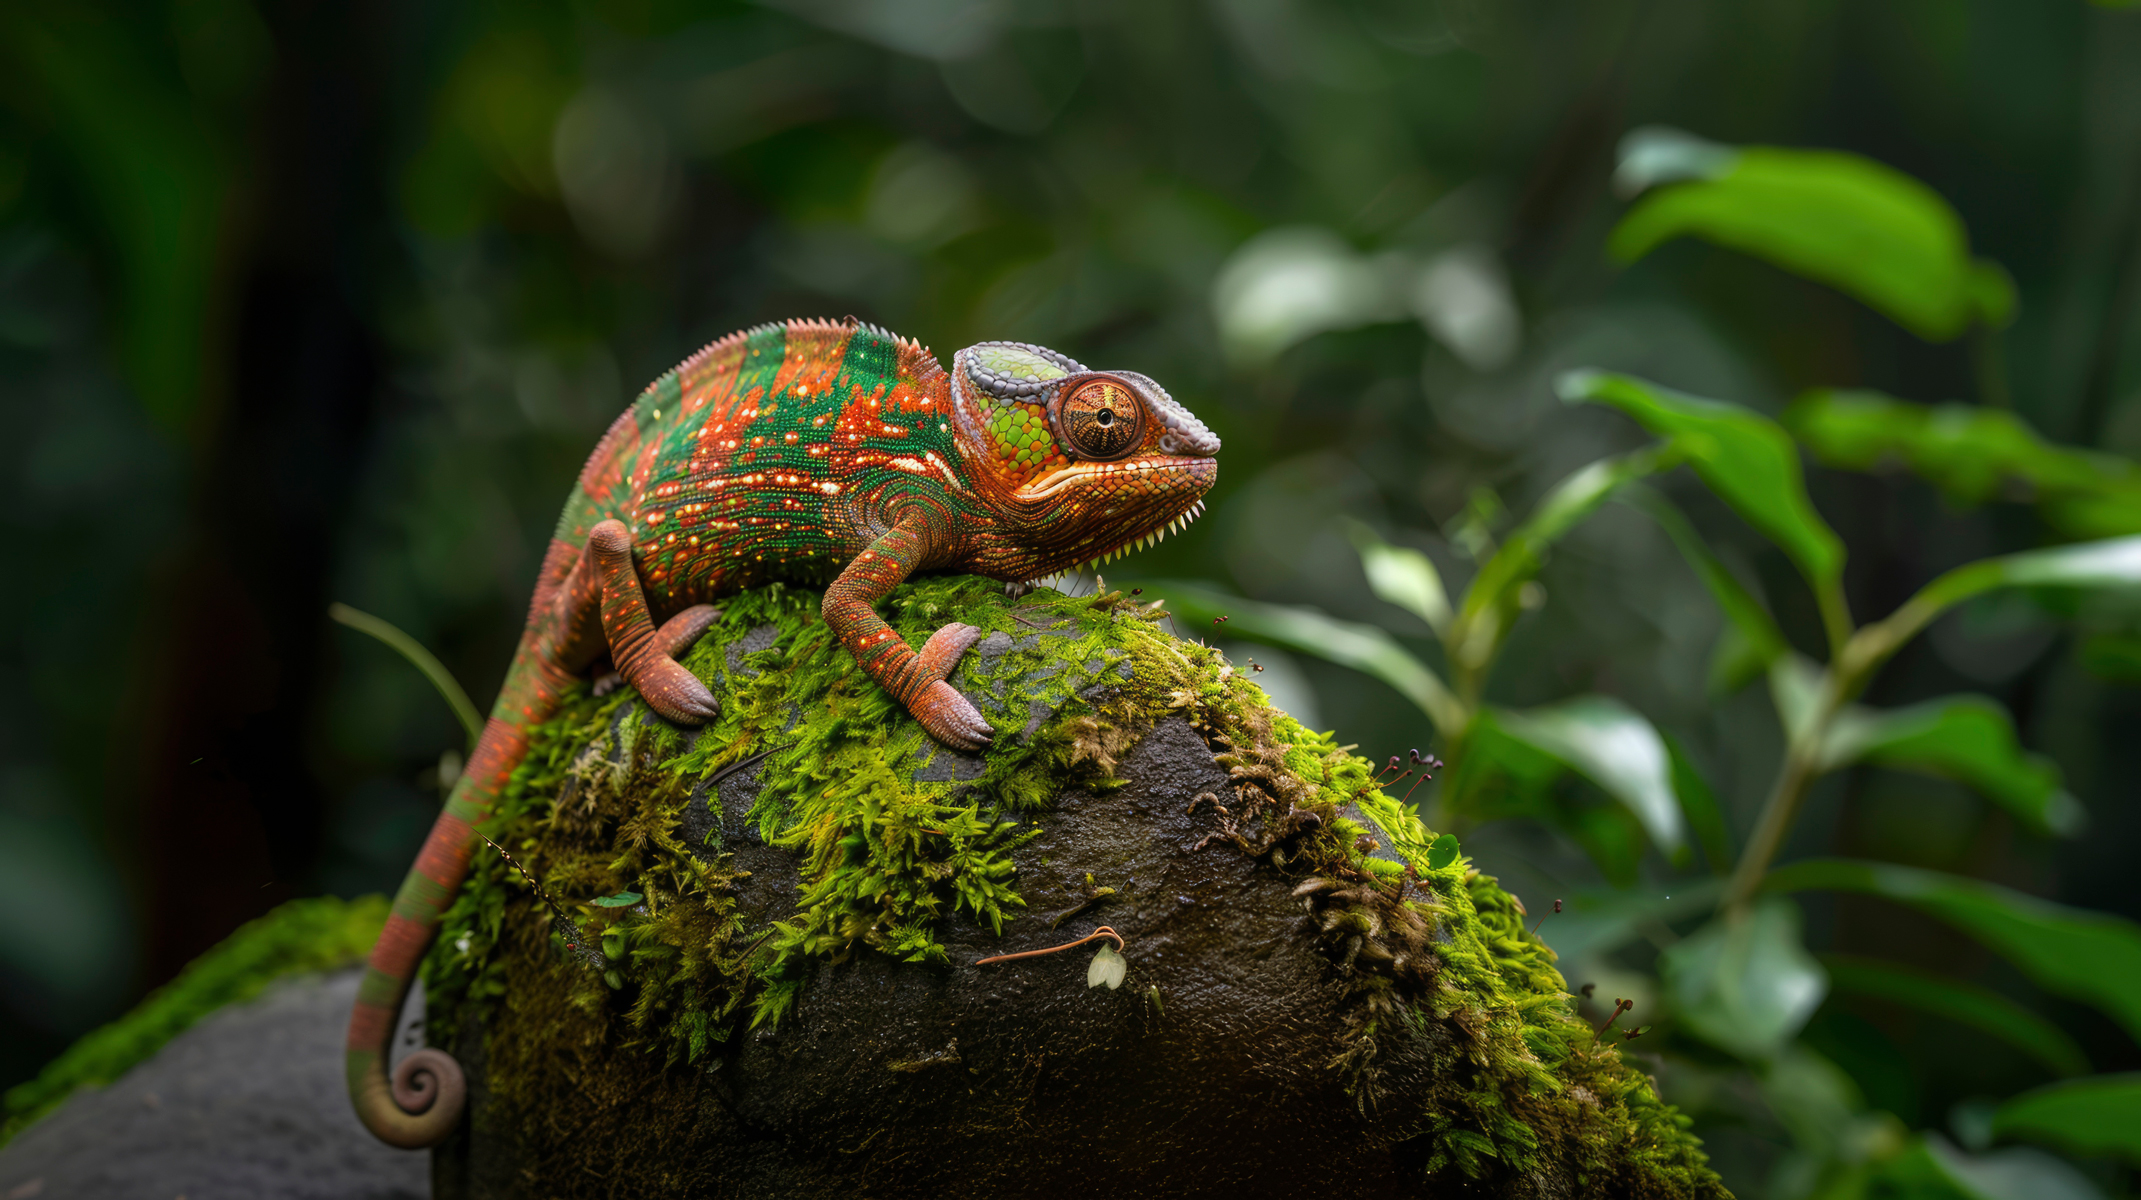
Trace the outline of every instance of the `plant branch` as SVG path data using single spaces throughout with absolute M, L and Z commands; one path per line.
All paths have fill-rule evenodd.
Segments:
M 1769 866 L 1781 849 L 1818 771 L 1814 756 L 1796 744 L 1788 749 L 1777 778 L 1763 806 L 1756 826 L 1735 868 L 1720 905 L 1724 910 L 1743 909 L 1758 889 Z M 1826 714 L 1822 714 L 1822 724 L 1826 724 Z

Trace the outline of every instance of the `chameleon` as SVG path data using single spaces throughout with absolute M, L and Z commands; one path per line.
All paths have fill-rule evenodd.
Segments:
M 971 752 L 989 745 L 995 730 L 946 679 L 981 631 L 958 621 L 936 630 L 917 651 L 891 629 L 873 607 L 916 571 L 964 572 L 1002 580 L 1012 589 L 1146 545 L 1198 518 L 1216 475 L 1220 439 L 1149 376 L 1126 370 L 1091 370 L 1059 352 L 1020 342 L 983 342 L 957 352 L 950 372 L 921 344 L 851 318 L 766 324 L 716 340 L 650 384 L 607 430 L 581 471 L 544 556 L 521 638 L 477 745 L 397 894 L 360 986 L 346 1041 L 346 1078 L 357 1116 L 383 1142 L 411 1149 L 437 1144 L 455 1129 L 467 1099 L 464 1072 L 449 1054 L 426 1047 L 387 1070 L 393 1028 L 418 966 L 466 873 L 484 820 L 528 749 L 528 731 L 555 714 L 570 691 L 613 672 L 665 720 L 696 727 L 719 715 L 715 696 L 677 660 L 720 616 L 712 601 L 774 580 L 823 590 L 822 617 L 860 667 L 944 746 Z

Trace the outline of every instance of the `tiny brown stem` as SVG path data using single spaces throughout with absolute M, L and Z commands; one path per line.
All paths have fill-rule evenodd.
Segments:
M 537 898 L 551 910 L 556 918 L 565 923 L 567 927 L 577 931 L 578 925 L 562 911 L 532 874 L 500 844 L 478 831 L 477 835 L 499 854 L 503 860 L 526 879 Z M 577 948 L 577 944 L 568 940 L 568 948 Z
M 1551 913 L 1544 914 L 1530 931 L 1535 938 L 1548 917 L 1563 911 L 1563 900 L 1559 898 L 1554 900 Z
M 975 962 L 976 966 L 1046 955 L 1074 948 L 1099 938 L 1110 938 L 1115 941 L 1117 952 L 1121 951 L 1125 945 L 1124 939 L 1110 927 L 1102 926 L 1090 934 L 1075 941 L 1054 947 L 989 957 Z
M 1597 1029 L 1594 1033 L 1594 1042 L 1600 1040 L 1605 1032 L 1614 1025 L 1619 1016 L 1633 1008 L 1634 1001 L 1626 999 L 1617 999 L 1615 1011 Z

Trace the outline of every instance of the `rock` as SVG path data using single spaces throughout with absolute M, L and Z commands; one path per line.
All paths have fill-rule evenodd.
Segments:
M 911 645 L 954 618 L 989 631 L 951 680 L 1000 730 L 984 756 L 941 751 L 848 660 L 816 617 L 815 596 L 774 587 L 738 597 L 686 664 L 715 688 L 724 716 L 702 732 L 670 729 L 629 695 L 579 697 L 542 729 L 490 827 L 543 881 L 543 895 L 481 858 L 428 962 L 433 1038 L 470 1072 L 470 1114 L 434 1159 L 437 1196 L 1300 1196 L 1724 1196 L 1695 1143 L 1648 1083 L 1570 1011 L 1549 949 L 1526 931 L 1516 902 L 1463 861 L 1437 871 L 1426 862 L 1432 832 L 1370 784 L 1372 768 L 1276 711 L 1214 651 L 1169 637 L 1126 598 L 1035 595 L 1012 609 L 987 581 L 949 578 L 906 586 L 882 607 Z M 1088 987 L 1088 965 L 1101 945 L 980 966 L 979 959 L 1061 946 L 1102 925 L 1119 932 L 1128 975 L 1120 988 Z M 629 891 L 639 902 L 606 908 L 591 901 Z
M 107 1088 L 81 1091 L 0 1149 L 0 1198 L 63 1200 L 418 1200 L 431 1194 L 427 1156 L 382 1146 L 359 1124 L 350 1107 L 343 1080 L 342 1045 L 360 971 L 290 978 L 249 1003 L 229 1006 L 199 1022 Z

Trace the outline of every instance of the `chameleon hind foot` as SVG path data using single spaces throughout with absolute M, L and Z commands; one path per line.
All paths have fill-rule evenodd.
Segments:
M 649 616 L 631 552 L 630 533 L 620 521 L 606 519 L 591 530 L 588 543 L 601 574 L 601 625 L 618 673 L 638 691 L 654 711 L 673 723 L 690 726 L 707 724 L 719 715 L 718 703 L 704 684 L 675 661 L 663 632 L 674 626 L 678 637 L 687 632 L 694 640 L 712 621 L 710 606 L 684 610 L 657 632 Z
M 673 659 L 680 659 L 721 616 L 722 610 L 711 605 L 702 604 L 691 607 L 673 616 L 656 631 L 655 642 L 660 651 Z M 593 683 L 593 695 L 604 697 L 625 683 L 623 673 L 613 669 L 598 676 Z
M 990 744 L 995 732 L 972 703 L 942 679 L 930 683 L 907 707 L 932 737 L 948 747 L 970 752 L 982 750 Z

